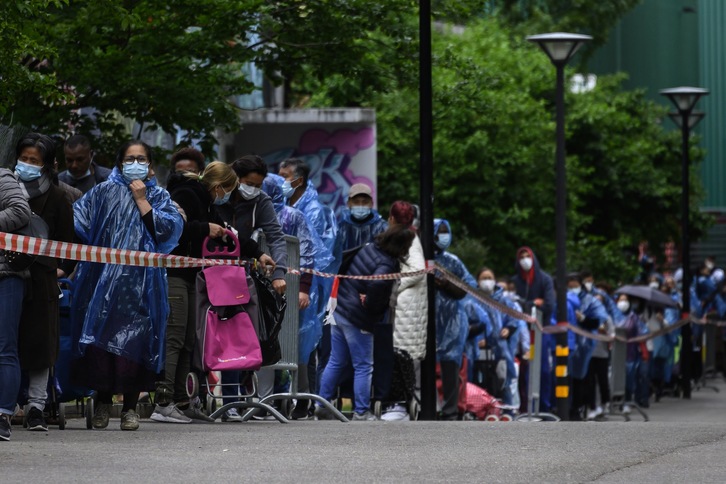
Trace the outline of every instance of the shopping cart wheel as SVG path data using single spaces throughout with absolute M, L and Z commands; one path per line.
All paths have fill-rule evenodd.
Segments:
M 408 406 L 408 410 L 410 421 L 414 421 L 418 420 L 419 411 L 419 407 L 418 403 L 413 397 L 409 402 Z
M 503 414 L 500 419 L 500 421 L 507 422 L 513 421 L 513 419 L 511 415 L 509 414 Z
M 380 419 L 382 412 L 382 405 L 381 401 L 375 401 L 373 407 L 373 412 L 376 417 L 376 418 Z
M 85 406 L 86 426 L 87 429 L 90 430 L 92 429 L 92 418 L 94 414 L 95 408 L 94 410 L 95 404 L 93 397 L 89 397 Z
M 187 374 L 186 384 L 186 388 L 187 394 L 190 398 L 194 398 L 198 395 L 199 391 L 199 381 L 198 377 L 195 373 L 191 372 Z
M 58 424 L 59 430 L 64 430 L 66 426 L 66 421 L 65 406 L 63 403 L 59 403 L 58 406 Z
M 490 415 L 487 415 L 484 420 L 490 422 L 496 422 L 500 420 L 496 415 Z

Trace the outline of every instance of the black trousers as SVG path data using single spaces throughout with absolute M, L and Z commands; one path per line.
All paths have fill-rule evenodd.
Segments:
M 593 357 L 591 359 L 588 372 L 590 377 L 590 383 L 588 403 L 591 409 L 595 409 L 597 405 L 596 399 L 597 395 L 596 389 L 599 388 L 601 398 L 601 402 L 603 405 L 610 402 L 610 392 L 608 375 L 609 371 L 609 358 L 601 358 Z
M 443 398 L 443 405 L 441 415 L 441 420 L 458 420 L 458 401 L 460 385 L 459 376 L 460 365 L 454 361 L 440 361 Z

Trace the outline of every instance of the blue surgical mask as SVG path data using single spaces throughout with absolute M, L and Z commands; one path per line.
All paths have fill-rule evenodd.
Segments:
M 437 234 L 436 246 L 443 250 L 444 250 L 450 246 L 451 242 L 451 235 L 452 234 L 448 233 Z
M 367 218 L 371 213 L 371 208 L 366 206 L 354 206 L 350 208 L 351 216 L 355 219 L 361 220 Z
M 37 179 L 41 177 L 42 173 L 42 167 L 26 163 L 18 160 L 16 165 L 15 172 L 19 179 L 25 182 L 29 182 Z
M 295 188 L 293 188 L 291 184 L 293 182 L 285 180 L 281 186 L 282 190 L 283 198 L 287 199 L 291 198 L 295 190 Z
M 122 171 L 123 175 L 128 181 L 139 180 L 144 180 L 148 177 L 149 165 L 147 164 L 142 164 L 135 160 L 132 164 L 123 164 Z
M 224 192 L 224 196 L 220 198 L 216 197 L 214 201 L 213 200 L 214 205 L 222 205 L 226 204 L 229 200 L 231 196 L 232 192 L 232 190 L 228 191 L 230 192 Z

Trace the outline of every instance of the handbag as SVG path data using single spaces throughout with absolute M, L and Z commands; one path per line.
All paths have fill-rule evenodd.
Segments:
M 30 220 L 28 224 L 14 231 L 14 234 L 46 239 L 49 237 L 49 228 L 45 221 L 37 214 L 31 212 Z M 21 272 L 29 268 L 36 260 L 38 256 L 3 249 L 2 253 L 8 266 L 14 271 Z
M 270 280 L 258 271 L 254 270 L 249 273 L 255 285 L 258 299 L 259 317 L 258 337 L 262 356 L 262 365 L 270 365 L 276 363 L 282 358 L 279 336 L 287 305 L 286 298 L 275 291 Z

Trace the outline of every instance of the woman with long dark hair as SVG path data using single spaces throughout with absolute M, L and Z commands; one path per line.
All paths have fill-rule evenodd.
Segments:
M 327 400 L 331 399 L 345 369 L 352 363 L 354 374 L 354 413 L 353 420 L 376 420 L 370 410 L 371 385 L 373 370 L 373 347 L 375 326 L 383 321 L 390 306 L 391 295 L 394 284 L 394 280 L 379 280 L 343 278 L 340 282 L 338 294 L 338 305 L 334 315 L 335 324 L 331 329 L 331 356 L 322 376 L 320 395 Z M 351 275 L 372 275 L 398 273 L 400 269 L 400 264 L 408 254 L 415 235 L 408 226 L 396 224 L 377 236 L 374 243 L 369 244 L 360 249 L 351 262 L 346 274 Z M 319 419 L 330 418 L 329 411 L 323 407 L 317 406 L 315 412 Z

